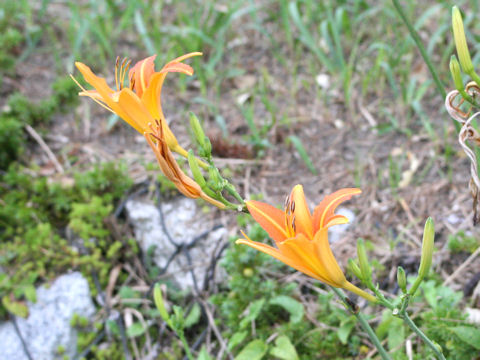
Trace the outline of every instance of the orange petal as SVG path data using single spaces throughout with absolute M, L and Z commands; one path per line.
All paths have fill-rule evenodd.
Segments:
M 195 56 L 200 56 L 204 55 L 200 52 L 192 52 L 181 56 L 169 62 L 169 63 L 176 62 L 182 62 L 182 61 Z
M 105 79 L 99 77 L 94 74 L 89 67 L 82 63 L 76 62 L 75 64 L 77 68 L 82 74 L 84 78 L 90 85 L 94 87 L 100 96 L 102 101 L 114 112 L 138 131 L 138 132 L 143 133 L 142 127 L 136 122 L 135 118 L 131 118 L 119 105 L 118 103 L 114 101 L 112 97 L 115 93 L 106 83 Z M 95 99 L 100 100 L 99 95 L 90 96 Z M 84 92 L 81 92 L 85 95 L 89 96 Z
M 148 133 L 144 133 L 145 138 L 152 149 L 156 157 L 163 174 L 167 177 L 183 195 L 190 198 L 207 197 L 207 200 L 215 200 L 210 198 L 205 194 L 203 192 L 198 184 L 192 179 L 185 175 L 178 165 L 178 164 L 170 151 L 162 139 L 157 139 L 157 143 L 154 143 L 150 134 Z
M 327 269 L 324 263 L 317 253 L 315 244 L 302 234 L 298 234 L 295 238 L 290 238 L 279 244 L 280 251 L 285 254 L 290 258 L 295 258 L 296 262 L 306 268 L 311 270 L 314 275 L 313 277 L 327 284 L 334 286 L 338 286 L 335 278 L 331 278 L 329 269 Z M 296 254 L 294 256 L 290 254 Z
M 99 77 L 94 74 L 89 67 L 84 64 L 80 62 L 75 62 L 76 67 L 81 73 L 86 81 L 98 91 L 101 95 L 105 97 L 109 97 L 114 91 L 109 87 L 104 78 Z
M 153 55 L 142 60 L 136 63 L 134 67 L 130 69 L 129 74 L 129 78 L 130 80 L 134 79 L 134 89 L 140 98 L 149 85 L 151 76 L 155 73 L 154 66 L 155 68 L 154 61 L 157 55 Z
M 334 212 L 338 205 L 343 202 L 350 199 L 354 195 L 360 194 L 362 190 L 355 188 L 346 188 L 337 191 L 330 195 L 326 196 L 316 208 L 315 208 L 313 216 L 313 224 L 315 232 L 322 228 L 326 227 L 330 220 L 334 216 Z
M 154 120 L 150 113 L 143 104 L 139 98 L 132 90 L 128 88 L 124 88 L 119 92 L 117 103 L 121 108 L 130 118 L 135 120 L 139 127 L 144 131 L 141 132 L 150 131 L 148 124 L 150 123 L 154 124 Z
M 312 243 L 315 249 L 316 256 L 322 264 L 324 269 L 326 270 L 326 274 L 334 286 L 338 287 L 342 287 L 346 280 L 343 272 L 339 266 L 334 256 L 328 241 L 328 230 L 326 227 L 319 230 L 315 235 Z
M 302 185 L 296 185 L 292 190 L 290 196 L 290 205 L 293 210 L 295 218 L 296 233 L 302 233 L 309 239 L 313 238 L 313 227 L 311 214 L 308 207 L 305 197 Z
M 349 219 L 346 217 L 342 215 L 333 215 L 335 216 L 330 217 L 328 221 L 325 225 L 326 228 L 331 226 L 345 224 L 349 222 Z
M 168 64 L 164 66 L 160 72 L 162 73 L 169 72 L 178 72 L 183 73 L 190 76 L 193 75 L 194 71 L 192 67 L 186 64 L 174 62 Z
M 318 278 L 312 271 L 294 259 L 290 258 L 277 249 L 271 246 L 258 242 L 250 240 L 242 230 L 242 233 L 245 237 L 245 239 L 240 239 L 236 240 L 236 244 L 244 244 L 249 246 L 255 249 L 265 253 L 279 260 L 289 266 L 309 276 L 314 278 Z
M 82 91 L 77 95 L 82 96 L 90 97 L 90 98 L 98 100 L 103 101 L 103 98 L 98 91 L 94 90 L 85 90 L 87 91 Z
M 272 238 L 277 242 L 285 240 L 287 238 L 287 234 L 284 227 L 285 217 L 284 212 L 268 204 L 257 201 L 251 200 L 246 202 L 247 207 L 249 211 L 252 216 L 269 235 Z
M 161 106 L 161 93 L 163 84 L 167 73 L 156 73 L 151 77 L 149 85 L 145 92 L 143 94 L 141 98 L 142 101 L 149 111 L 154 118 L 159 120 L 164 118 Z

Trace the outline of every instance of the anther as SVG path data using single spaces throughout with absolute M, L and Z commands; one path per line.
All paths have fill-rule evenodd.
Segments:
M 291 224 L 291 226 L 294 232 L 296 232 L 295 216 L 293 216 Z
M 285 199 L 284 206 L 285 210 L 288 208 L 289 204 L 289 196 L 287 195 Z
M 295 203 L 296 202 L 292 201 L 290 207 L 292 213 L 294 213 L 295 209 Z

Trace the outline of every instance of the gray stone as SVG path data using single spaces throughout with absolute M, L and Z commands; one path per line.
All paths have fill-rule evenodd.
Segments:
M 78 272 L 59 276 L 49 287 L 42 286 L 37 289 L 37 302 L 28 304 L 29 316 L 25 319 L 17 317 L 16 322 L 31 355 L 34 360 L 48 360 L 59 359 L 63 357 L 56 354 L 60 345 L 67 351 L 63 354 L 72 358 L 75 354 L 76 350 L 77 332 L 70 325 L 71 318 L 75 313 L 91 319 L 96 311 L 91 299 L 87 280 Z M 0 360 L 28 360 L 16 331 L 12 322 L 8 321 L 0 324 Z
M 153 246 L 155 247 L 154 262 L 159 268 L 164 268 L 177 248 L 168 238 L 161 224 L 161 217 L 158 208 L 149 201 L 129 200 L 126 204 L 127 213 L 134 230 L 135 236 L 144 254 Z M 214 224 L 209 221 L 205 221 L 205 216 L 197 206 L 195 200 L 180 197 L 172 201 L 161 204 L 166 229 L 176 244 L 188 244 L 197 236 L 212 228 Z M 184 290 L 192 288 L 194 284 L 190 269 L 194 271 L 200 287 L 211 262 L 212 257 L 220 241 L 226 234 L 226 228 L 220 228 L 211 232 L 202 240 L 189 250 L 192 263 L 190 267 L 185 254 L 178 254 L 168 266 L 167 272 L 178 286 Z
M 330 227 L 328 231 L 330 243 L 334 243 L 340 240 L 345 232 L 351 225 L 354 222 L 355 218 L 355 213 L 349 209 L 340 207 L 335 212 L 336 215 L 342 215 L 348 218 L 349 219 L 349 223 L 345 224 L 337 225 Z

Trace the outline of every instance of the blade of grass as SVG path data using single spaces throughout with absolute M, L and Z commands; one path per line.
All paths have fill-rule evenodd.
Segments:
M 302 159 L 307 167 L 312 173 L 312 174 L 317 175 L 318 173 L 313 164 L 308 154 L 301 141 L 298 137 L 294 135 L 289 135 L 288 139 L 294 146 Z

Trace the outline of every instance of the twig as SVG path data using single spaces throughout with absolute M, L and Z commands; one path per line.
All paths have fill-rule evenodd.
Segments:
M 28 349 L 27 345 L 21 333 L 17 323 L 16 320 L 16 318 L 13 314 L 12 316 L 12 322 L 14 326 L 15 330 L 15 331 L 20 340 L 25 354 L 29 360 L 33 360 L 33 358 L 30 353 Z
M 125 358 L 125 360 L 131 360 L 131 355 L 128 346 L 126 334 L 124 321 L 122 316 L 118 316 L 117 320 L 116 321 L 119 328 L 123 350 Z
M 29 125 L 28 124 L 24 127 L 27 131 L 34 139 L 38 143 L 41 148 L 46 154 L 47 156 L 54 165 L 58 173 L 65 173 L 64 169 L 48 146 L 44 141 L 40 135 Z
M 210 325 L 218 340 L 220 344 L 220 350 L 218 355 L 217 358 L 221 359 L 225 351 L 227 352 L 227 356 L 228 356 L 230 360 L 234 360 L 233 356 L 230 351 L 229 351 L 223 338 L 215 323 L 215 321 L 207 303 L 203 300 L 200 300 L 201 304 L 202 304 L 208 319 Z
M 480 253 L 480 247 L 478 247 L 475 251 L 475 252 L 470 255 L 448 278 L 443 282 L 442 286 L 445 286 L 450 283 L 476 258 Z

